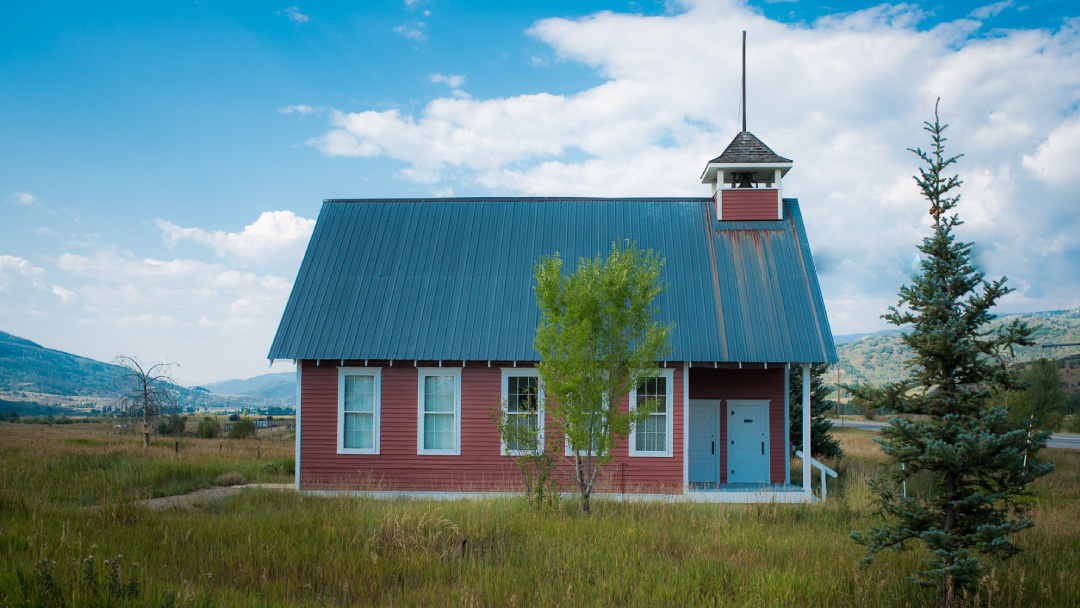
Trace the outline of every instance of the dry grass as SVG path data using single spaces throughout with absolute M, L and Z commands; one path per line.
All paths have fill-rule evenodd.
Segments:
M 445 605 L 537 606 L 564 605 L 910 606 L 932 605 L 933 597 L 905 580 L 920 558 L 918 551 L 885 555 L 867 569 L 855 565 L 863 551 L 847 538 L 848 531 L 874 523 L 864 482 L 881 465 L 870 433 L 846 429 L 839 434 L 848 457 L 838 463 L 841 478 L 823 505 L 722 505 L 595 502 L 593 518 L 582 518 L 571 500 L 539 513 L 518 499 L 448 502 L 362 500 L 249 489 L 193 512 L 177 509 L 155 513 L 132 500 L 187 485 L 210 484 L 215 476 L 235 470 L 255 481 L 283 481 L 288 475 L 266 473 L 266 461 L 291 457 L 291 441 L 262 442 L 263 463 L 254 459 L 255 442 L 205 441 L 188 441 L 177 456 L 169 443 L 145 451 L 131 440 L 68 427 L 49 429 L 0 424 L 0 606 L 45 605 L 256 605 L 260 606 Z M 1028 552 L 991 572 L 977 589 L 976 606 L 1074 606 L 1080 588 L 1080 453 L 1049 451 L 1059 470 L 1037 483 L 1030 502 L 1037 526 L 1018 538 Z M 109 592 L 101 559 L 119 555 L 119 580 L 136 583 L 138 595 Z M 90 585 L 83 573 L 92 554 L 100 585 Z M 90 511 L 80 505 L 102 501 L 107 507 Z

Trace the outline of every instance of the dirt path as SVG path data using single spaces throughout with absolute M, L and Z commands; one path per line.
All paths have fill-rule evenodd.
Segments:
M 141 501 L 148 509 L 159 511 L 175 508 L 180 508 L 191 511 L 197 510 L 203 506 L 221 499 L 239 494 L 245 488 L 264 488 L 282 490 L 291 489 L 294 484 L 251 484 L 208 488 L 181 495 L 177 495 L 151 499 Z

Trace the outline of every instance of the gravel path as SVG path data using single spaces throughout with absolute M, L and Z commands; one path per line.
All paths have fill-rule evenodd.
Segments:
M 197 510 L 201 507 L 221 499 L 239 494 L 245 488 L 265 488 L 283 490 L 292 488 L 293 484 L 247 484 L 241 485 L 207 488 L 186 494 L 143 500 L 143 504 L 152 510 L 159 511 L 175 508 L 180 508 L 191 511 Z

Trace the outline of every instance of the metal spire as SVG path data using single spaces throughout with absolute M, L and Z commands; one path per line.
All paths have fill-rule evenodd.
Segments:
M 742 132 L 747 132 L 746 115 L 747 111 L 746 100 L 746 32 L 744 29 L 742 32 Z

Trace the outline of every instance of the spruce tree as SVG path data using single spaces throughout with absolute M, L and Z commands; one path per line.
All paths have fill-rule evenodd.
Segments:
M 824 374 L 829 370 L 829 365 L 825 363 L 811 365 L 811 381 L 810 385 L 811 399 L 811 455 L 816 458 L 825 457 L 840 457 L 843 453 L 838 440 L 831 435 L 830 430 L 833 425 L 827 418 L 833 406 L 827 400 L 830 392 L 824 381 Z M 790 406 L 789 425 L 789 438 L 795 449 L 802 450 L 802 365 L 792 365 L 789 374 L 789 402 Z
M 954 607 L 961 592 L 986 571 L 988 558 L 1008 558 L 1022 551 L 1012 540 L 1012 535 L 1033 525 L 1016 499 L 1026 494 L 1025 485 L 1053 468 L 1032 457 L 1048 438 L 1048 433 L 1029 433 L 1025 425 L 1008 419 L 1006 408 L 990 404 L 994 392 L 1018 385 L 1002 359 L 1014 346 L 1031 344 L 1031 329 L 1017 320 L 994 331 L 988 327 L 994 302 L 1009 292 L 1004 278 L 989 282 L 970 263 L 972 244 L 958 241 L 953 230 L 962 223 L 953 211 L 959 200 L 960 179 L 943 173 L 961 157 L 946 155 L 944 131 L 935 105 L 935 121 L 924 123 L 933 143 L 930 151 L 912 150 L 924 163 L 915 179 L 929 205 L 934 229 L 919 247 L 921 272 L 899 291 L 899 307 L 892 307 L 884 317 L 890 324 L 912 327 L 902 338 L 915 354 L 906 362 L 911 378 L 876 389 L 868 385 L 846 387 L 871 406 L 919 416 L 894 418 L 877 439 L 888 460 L 888 470 L 870 482 L 883 523 L 851 534 L 854 541 L 868 548 L 867 562 L 882 549 L 905 549 L 920 541 L 928 553 L 912 577 L 918 583 L 938 589 L 940 607 Z M 917 474 L 930 488 L 903 497 L 901 483 Z

